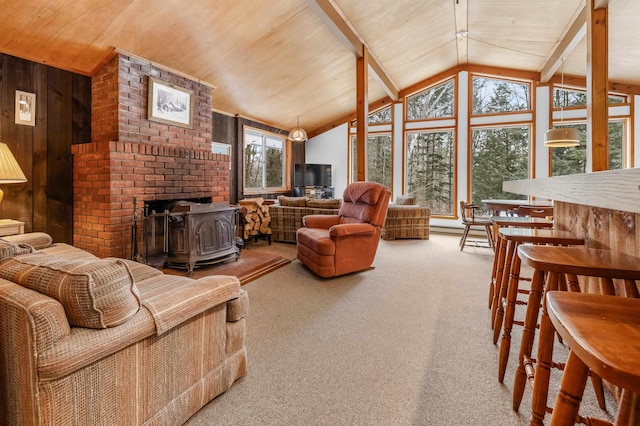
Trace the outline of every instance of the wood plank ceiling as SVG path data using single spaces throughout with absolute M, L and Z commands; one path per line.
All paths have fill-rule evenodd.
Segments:
M 562 68 L 567 75 L 585 76 L 586 66 L 586 44 L 581 24 L 585 0 L 420 0 L 228 0 L 222 1 L 86 0 L 71 2 L 64 0 L 4 0 L 0 4 L 3 27 L 0 37 L 0 52 L 88 75 L 93 74 L 118 48 L 215 86 L 213 104 L 216 110 L 247 117 L 287 129 L 294 126 L 299 115 L 301 125 L 311 131 L 353 113 L 356 101 L 355 59 L 357 54 L 354 44 L 339 32 L 322 6 L 331 7 L 360 42 L 367 47 L 378 68 L 369 74 L 368 99 L 374 101 L 385 98 L 392 87 L 400 91 L 455 66 L 469 64 L 541 72 L 546 78 L 559 71 L 559 64 L 549 58 L 562 54 Z M 609 77 L 612 82 L 640 86 L 640 3 L 635 0 L 599 1 L 609 5 Z M 383 85 L 376 75 L 387 77 Z

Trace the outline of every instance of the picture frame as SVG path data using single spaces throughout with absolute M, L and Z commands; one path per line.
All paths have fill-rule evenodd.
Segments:
M 149 76 L 148 95 L 148 120 L 187 128 L 193 128 L 194 94 L 193 90 L 185 89 L 164 81 Z
M 35 126 L 35 121 L 36 95 L 32 93 L 16 90 L 15 101 L 15 124 L 31 126 Z

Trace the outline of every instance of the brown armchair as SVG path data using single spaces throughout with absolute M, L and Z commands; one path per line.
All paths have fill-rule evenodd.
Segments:
M 304 227 L 297 230 L 297 258 L 317 275 L 327 278 L 363 270 L 369 268 L 373 262 L 381 234 L 381 229 L 384 224 L 391 193 L 384 185 L 370 182 L 356 182 L 349 185 L 344 192 L 342 205 L 337 216 L 317 215 L 308 215 L 303 218 Z

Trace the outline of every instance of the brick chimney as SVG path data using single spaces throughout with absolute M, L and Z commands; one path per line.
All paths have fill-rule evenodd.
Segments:
M 89 251 L 100 257 L 131 257 L 134 196 L 140 210 L 144 201 L 211 197 L 213 202 L 229 201 L 230 167 L 230 156 L 211 153 L 212 129 L 212 87 L 158 67 L 138 58 L 119 53 L 92 78 L 92 142 L 72 146 L 74 198 L 74 245 Z M 147 120 L 149 76 L 191 91 L 194 95 L 193 127 L 189 128 Z

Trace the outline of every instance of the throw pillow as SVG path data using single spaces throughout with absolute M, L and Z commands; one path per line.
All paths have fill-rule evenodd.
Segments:
M 305 197 L 296 197 L 282 196 L 278 196 L 278 202 L 281 206 L 296 207 L 305 207 L 307 202 L 307 198 Z
M 416 205 L 416 199 L 414 196 L 404 195 L 400 195 L 396 197 L 396 201 L 395 204 L 398 205 Z
M 81 327 L 100 329 L 116 326 L 125 322 L 136 314 L 140 307 L 140 298 L 131 273 L 125 262 L 120 259 L 90 259 L 68 260 L 38 252 L 7 260 L 0 265 L 0 277 L 9 280 L 55 299 L 62 304 L 70 324 Z
M 26 244 L 21 244 L 8 241 L 0 238 L 0 261 L 7 259 L 13 258 L 16 256 L 24 254 L 31 253 L 35 251 L 30 245 Z

